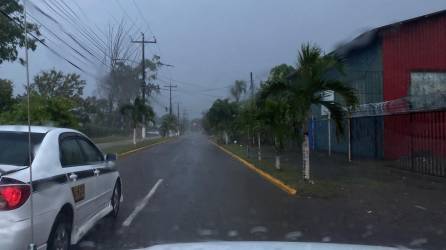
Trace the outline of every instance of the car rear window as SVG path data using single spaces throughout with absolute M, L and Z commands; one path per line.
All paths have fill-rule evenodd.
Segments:
M 0 164 L 3 165 L 26 166 L 29 165 L 28 154 L 28 133 L 24 132 L 0 132 Z M 44 133 L 31 133 L 31 141 L 32 149 L 39 145 L 42 141 L 45 135 Z

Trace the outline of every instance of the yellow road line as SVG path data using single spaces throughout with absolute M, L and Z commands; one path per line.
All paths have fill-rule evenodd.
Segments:
M 260 175 L 264 178 L 284 191 L 291 195 L 295 195 L 297 192 L 297 190 L 287 185 L 280 180 L 260 169 L 254 165 L 238 156 L 225 148 L 210 140 L 209 139 L 210 142 L 223 151 L 228 154 L 242 163 L 247 167 Z
M 117 155 L 120 157 L 124 157 L 141 150 L 150 148 L 151 147 L 161 144 L 169 142 L 175 139 L 176 137 L 172 138 L 171 138 L 158 142 L 145 146 L 128 151 Z

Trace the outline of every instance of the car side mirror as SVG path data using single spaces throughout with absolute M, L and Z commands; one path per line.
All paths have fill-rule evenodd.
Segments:
M 118 157 L 116 153 L 107 153 L 105 157 L 105 158 L 107 162 L 112 161 L 116 161 Z

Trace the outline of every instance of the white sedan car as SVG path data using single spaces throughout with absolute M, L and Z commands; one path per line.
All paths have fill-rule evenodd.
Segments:
M 121 179 L 115 165 L 116 155 L 112 154 L 105 155 L 83 134 L 75 130 L 58 128 L 31 126 L 31 133 L 33 209 L 31 209 L 31 186 L 29 181 L 28 126 L 0 126 L 0 249 L 15 250 L 27 249 L 30 243 L 34 244 L 39 249 L 67 249 L 71 244 L 75 244 L 102 218 L 107 215 L 117 216 L 121 200 Z M 31 240 L 31 213 L 33 218 L 34 243 Z

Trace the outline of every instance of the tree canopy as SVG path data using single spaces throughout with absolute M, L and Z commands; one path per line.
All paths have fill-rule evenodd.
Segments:
M 18 48 L 22 48 L 25 47 L 25 37 L 23 29 L 24 18 L 23 13 L 23 7 L 18 0 L 2 0 L 0 3 L 0 9 L 3 14 L 0 14 L 0 64 L 6 61 L 12 62 L 18 60 Z M 37 25 L 29 22 L 27 24 L 28 32 L 33 33 L 38 37 L 41 36 Z M 31 50 L 35 50 L 37 46 L 37 39 L 28 38 L 28 46 Z M 5 14 L 9 16 L 9 18 L 4 15 Z M 18 25 L 18 23 L 22 25 Z

